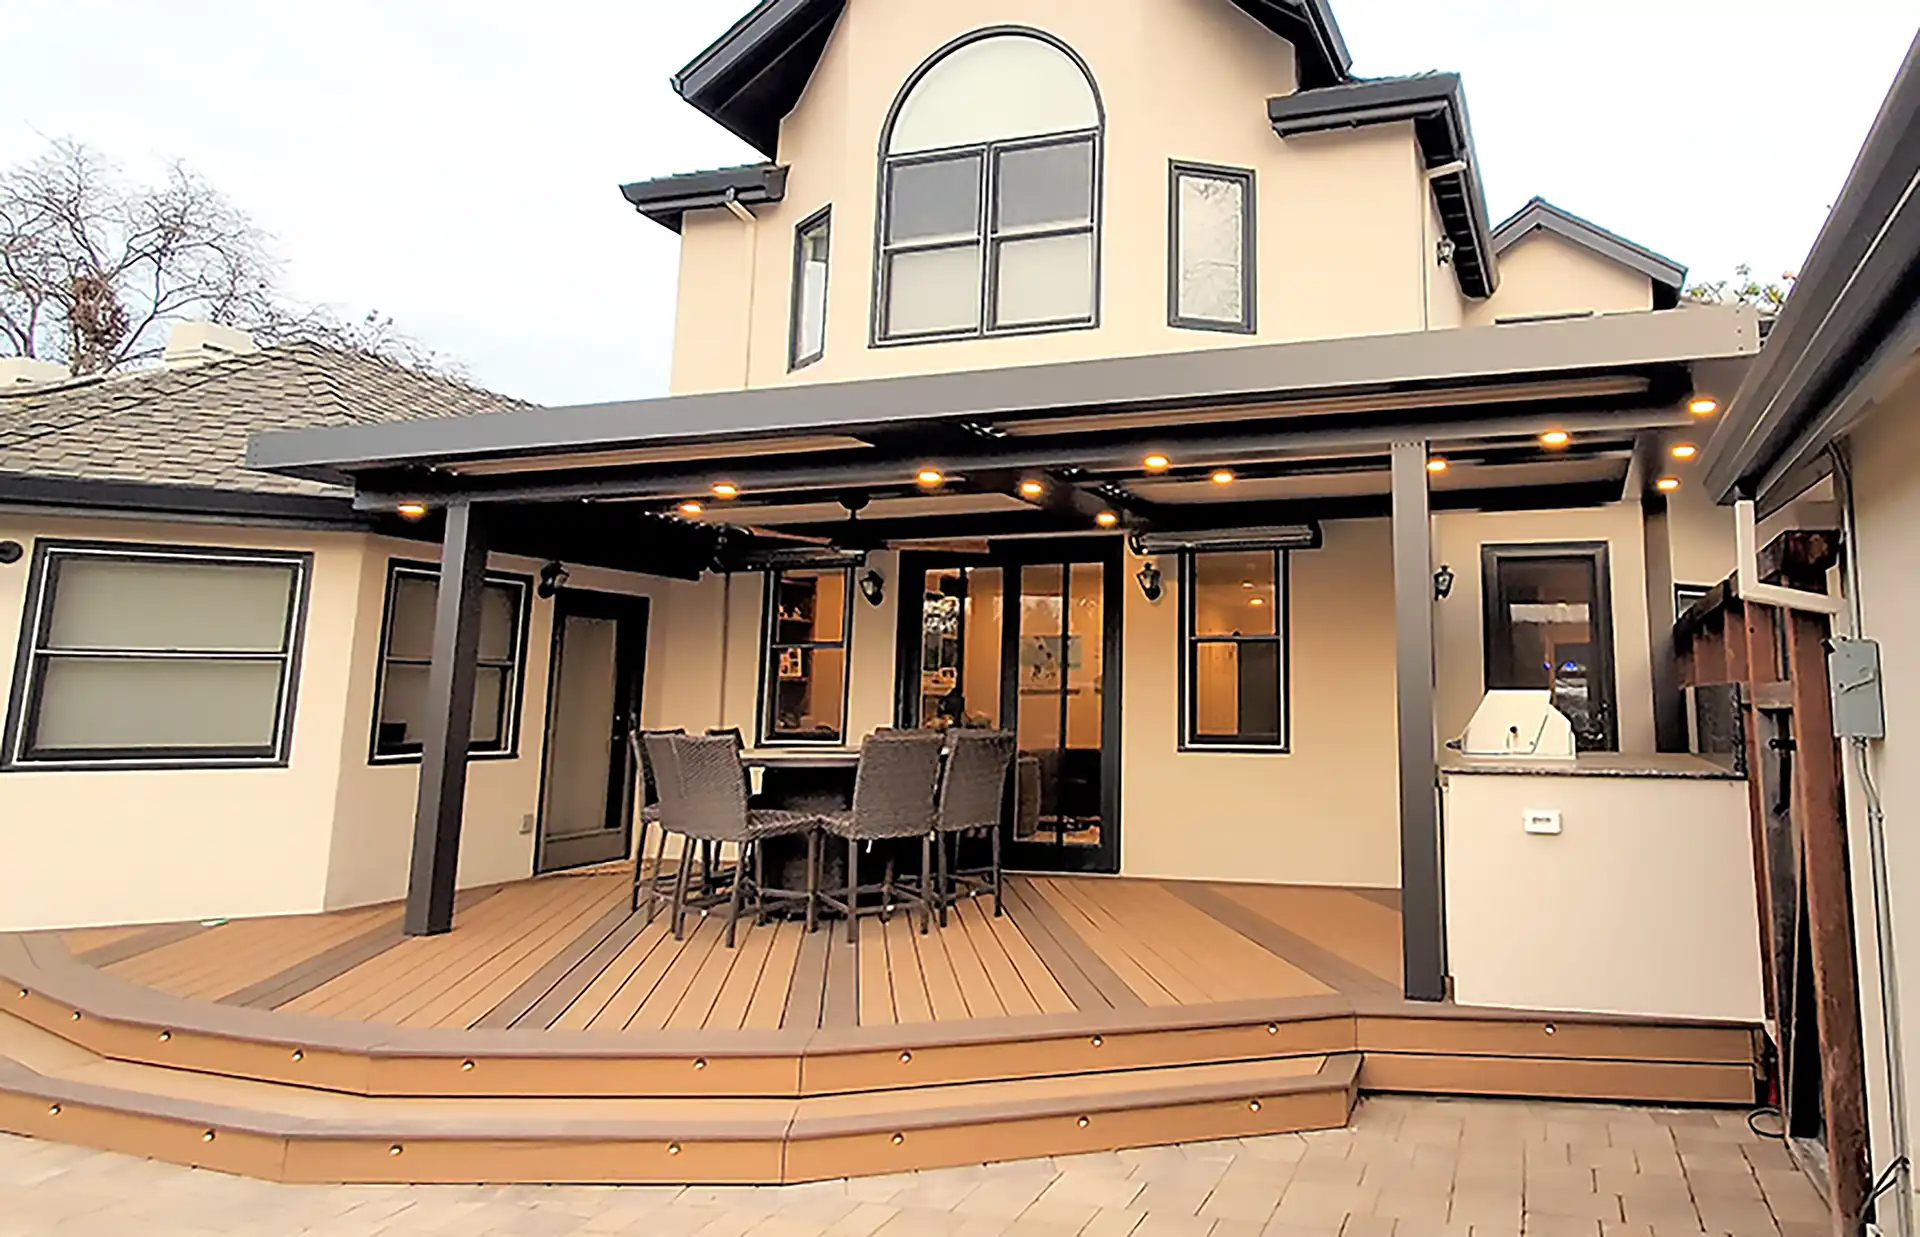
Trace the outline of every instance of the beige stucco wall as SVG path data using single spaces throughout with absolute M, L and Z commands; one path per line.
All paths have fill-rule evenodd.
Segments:
M 1456 999 L 1462 1004 L 1759 1022 L 1764 1015 L 1746 787 L 1742 781 L 1528 775 L 1450 774 L 1445 777 L 1445 873 L 1448 957 Z M 1523 826 L 1525 812 L 1560 812 L 1560 834 L 1528 834 Z
M 1465 315 L 1467 325 L 1488 325 L 1497 319 L 1576 312 L 1612 313 L 1652 310 L 1653 288 L 1649 278 L 1556 234 L 1537 229 L 1498 255 L 1500 283 L 1493 297 L 1472 304 Z
M 1481 550 L 1483 545 L 1549 542 L 1606 542 L 1608 549 L 1612 601 L 1620 751 L 1628 753 L 1654 752 L 1650 640 L 1646 601 L 1645 552 L 1642 518 L 1637 503 L 1617 503 L 1595 508 L 1497 513 L 1444 512 L 1434 516 L 1434 565 L 1448 564 L 1456 578 L 1451 595 L 1436 608 L 1436 719 L 1442 743 L 1463 732 L 1484 693 L 1484 615 L 1482 605 Z
M 1668 498 L 1668 527 L 1673 579 L 1676 584 L 1715 585 L 1732 575 L 1735 569 L 1733 508 L 1714 505 L 1702 486 L 1696 483 L 1686 485 Z
M 783 125 L 780 160 L 791 168 L 786 197 L 748 224 L 719 209 L 690 215 L 685 232 L 673 388 L 676 392 L 859 378 L 1410 330 L 1458 319 L 1452 272 L 1433 267 L 1430 204 L 1410 125 L 1391 125 L 1282 141 L 1271 131 L 1263 102 L 1293 89 L 1292 48 L 1234 7 L 1214 0 L 1120 0 L 1097 6 L 1074 0 L 987 0 L 961 7 L 855 0 L 840 21 L 804 97 Z M 1106 110 L 1099 329 L 879 348 L 868 347 L 878 143 L 886 112 L 910 73 L 953 37 L 997 23 L 1036 27 L 1062 38 L 1090 65 Z M 1256 170 L 1259 335 L 1170 329 L 1166 323 L 1167 161 L 1174 158 Z M 787 373 L 793 226 L 827 204 L 834 210 L 825 357 L 795 374 Z M 754 271 L 752 295 L 739 292 L 747 265 Z M 750 346 L 742 341 L 742 318 L 751 319 Z
M 9 771 L 0 780 L 0 930 L 264 915 L 322 909 L 337 772 L 338 736 L 346 726 L 365 732 L 347 701 L 361 557 L 357 536 L 180 523 L 53 516 L 0 510 L 0 539 L 22 542 L 29 556 L 0 570 L 0 684 L 12 681 L 35 541 L 42 538 L 147 543 L 214 548 L 309 550 L 314 554 L 289 763 L 283 768 L 197 770 Z

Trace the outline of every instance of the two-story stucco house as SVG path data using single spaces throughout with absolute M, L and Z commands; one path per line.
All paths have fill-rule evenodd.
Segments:
M 74 535 L 28 514 L 0 583 L 22 621 L 0 803 L 77 804 L 166 838 L 139 902 L 89 885 L 116 857 L 29 847 L 8 929 L 75 929 L 0 954 L 35 1031 L 176 1079 L 178 1043 L 238 1045 L 271 1175 L 353 1179 L 785 1179 L 1341 1122 L 1355 1087 L 1749 1103 L 1765 1006 L 1746 784 L 1679 687 L 1671 638 L 1677 603 L 1733 570 L 1733 522 L 1698 492 L 1691 461 L 1761 341 L 1751 312 L 1681 303 L 1682 266 L 1541 199 L 1493 225 L 1457 76 L 1360 80 L 1326 0 L 981 0 L 764 0 L 673 79 L 683 99 L 759 150 L 765 161 L 626 184 L 626 201 L 682 243 L 671 395 L 263 433 L 247 449 L 254 470 L 321 486 L 416 538 L 415 563 L 313 581 L 286 645 L 281 739 L 241 754 L 162 742 L 119 769 L 91 748 L 62 666 Z M 867 734 L 958 725 L 1013 733 L 1023 781 L 1001 826 L 1006 915 L 969 901 L 933 932 L 863 919 L 852 942 L 784 920 L 724 941 L 713 919 L 681 938 L 628 902 L 641 799 L 628 731 L 735 729 L 756 787 L 845 776 Z M 267 853 L 236 858 L 209 808 L 140 815 L 186 779 L 208 800 L 246 784 L 259 819 L 303 794 L 288 768 L 344 775 L 406 749 L 409 804 L 337 795 L 305 823 L 306 875 L 256 897 Z M 179 1157 L 220 1153 L 154 1130 L 213 1119 L 143 1108 L 134 1092 L 62 1100 L 57 1069 L 15 1092 L 100 1112 L 93 1137 Z M 281 1121 L 289 1092 L 329 1084 L 362 1096 L 540 1097 L 455 1126 L 395 1107 Z M 168 584 L 155 572 L 99 584 L 130 613 Z M 165 1031 L 155 1043 L 86 1034 L 95 1021 Z M 286 528 L 246 541 L 298 552 L 311 538 Z M 58 1135 L 40 1109 L 12 1126 Z

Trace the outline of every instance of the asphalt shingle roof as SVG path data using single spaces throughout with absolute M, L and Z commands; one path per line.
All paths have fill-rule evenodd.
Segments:
M 339 495 L 340 488 L 252 470 L 244 464 L 248 439 L 257 431 L 359 424 L 526 409 L 529 403 L 403 368 L 372 356 L 297 343 L 186 367 L 154 369 L 0 392 L 0 472 L 43 477 L 189 486 L 273 494 Z

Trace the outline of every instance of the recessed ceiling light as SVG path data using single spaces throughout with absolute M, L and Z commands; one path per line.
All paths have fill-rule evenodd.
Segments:
M 1212 473 L 1210 478 L 1213 484 L 1223 486 L 1231 484 L 1235 479 L 1235 475 L 1231 470 L 1221 469 Z
M 1119 522 L 1119 518 L 1113 511 L 1102 511 L 1095 518 L 1095 522 L 1102 527 L 1107 528 L 1114 527 Z
M 1022 496 L 1029 498 L 1038 498 L 1044 495 L 1045 487 L 1041 481 L 1029 479 L 1020 483 L 1019 491 Z
M 1703 417 L 1710 416 L 1718 411 L 1719 405 L 1718 401 L 1710 397 L 1700 397 L 1692 400 L 1689 404 L 1689 411 L 1694 415 Z
M 937 469 L 929 467 L 918 471 L 916 475 L 916 482 L 923 487 L 935 487 L 941 485 L 945 479 L 944 475 Z
M 1655 484 L 1657 490 L 1664 492 L 1673 492 L 1680 488 L 1681 482 L 1677 477 L 1661 477 Z
M 1695 444 L 1687 443 L 1680 443 L 1671 446 L 1671 454 L 1675 459 L 1686 460 L 1691 459 L 1697 456 L 1699 449 Z
M 424 517 L 428 512 L 428 505 L 422 501 L 408 500 L 397 504 L 395 510 L 402 517 L 409 520 L 418 520 Z
M 733 483 L 724 481 L 714 483 L 712 487 L 712 493 L 717 497 L 724 499 L 731 499 L 737 497 L 740 492 L 739 487 Z
M 1436 456 L 1429 459 L 1426 465 L 1427 471 L 1434 474 L 1443 473 L 1449 468 L 1449 462 L 1443 457 Z
M 1243 580 L 1241 586 L 1243 589 L 1250 590 L 1254 588 L 1254 583 L 1250 580 Z
M 1264 598 L 1258 596 L 1249 599 L 1249 605 L 1257 607 L 1264 606 L 1265 602 Z
M 1571 435 L 1565 430 L 1550 430 L 1540 435 L 1540 440 L 1543 445 L 1550 447 L 1562 447 L 1568 445 L 1571 441 Z
M 690 517 L 702 514 L 704 507 L 699 501 L 689 500 L 680 504 L 678 509 L 681 514 Z
M 1149 471 L 1164 471 L 1171 466 L 1171 459 L 1164 454 L 1154 453 L 1146 456 L 1143 460 L 1144 467 Z

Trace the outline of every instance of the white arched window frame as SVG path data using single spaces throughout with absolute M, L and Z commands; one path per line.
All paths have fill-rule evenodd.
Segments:
M 941 49 L 915 72 L 899 95 L 882 131 L 873 323 L 873 343 L 893 344 L 1092 327 L 1098 324 L 1100 224 L 1104 118 L 1095 82 L 1083 61 L 1056 38 L 1021 27 L 977 31 Z

